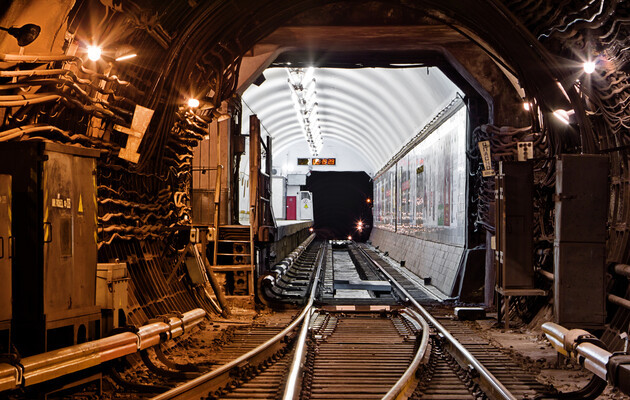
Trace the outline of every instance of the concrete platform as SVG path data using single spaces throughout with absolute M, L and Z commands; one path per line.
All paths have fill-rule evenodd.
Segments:
M 313 220 L 276 220 L 277 230 L 271 249 L 273 257 L 272 261 L 272 265 L 279 262 L 297 247 L 312 233 L 308 229 L 313 226 Z
M 307 229 L 313 226 L 313 220 L 276 220 L 277 228 L 278 226 L 276 241 L 280 240 L 286 236 L 290 236 L 295 234 L 305 229 Z

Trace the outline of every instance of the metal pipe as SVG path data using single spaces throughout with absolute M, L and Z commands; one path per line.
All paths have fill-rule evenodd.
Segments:
M 614 267 L 614 271 L 618 274 L 626 277 L 630 277 L 630 265 L 624 264 L 616 264 Z
M 538 269 L 538 274 L 539 272 L 542 276 L 550 281 L 554 281 L 555 278 L 553 273 L 546 271 L 542 269 Z
M 110 360 L 128 355 L 158 344 L 162 342 L 163 333 L 166 333 L 167 341 L 172 335 L 171 329 L 188 330 L 200 323 L 205 316 L 205 311 L 201 309 L 194 309 L 184 314 L 170 325 L 163 322 L 153 322 L 139 328 L 137 332 L 125 332 L 105 338 L 68 347 L 24 358 L 16 365 L 0 364 L 0 391 L 14 389 L 20 386 L 30 386 L 98 365 Z
M 630 310 L 630 300 L 611 294 L 608 294 L 608 300 L 612 303 L 620 306 Z
M 393 285 L 405 296 L 407 301 L 411 302 L 424 318 L 435 327 L 435 329 L 443 335 L 447 341 L 451 343 L 457 352 L 478 372 L 484 386 L 483 389 L 491 391 L 492 397 L 509 400 L 517 400 L 502 383 L 489 371 L 460 343 L 423 307 L 386 271 L 366 254 L 365 249 L 358 247 L 365 254 L 367 259 L 376 267 L 383 272 L 390 282 Z
M 228 305 L 227 300 L 219 283 L 212 270 L 206 255 L 205 250 L 207 244 L 207 240 L 206 235 L 202 235 L 202 244 L 204 251 L 202 255 L 199 249 L 196 245 L 192 245 L 193 252 L 198 263 L 204 266 L 206 270 L 209 282 L 218 301 L 221 308 L 222 317 L 226 317 L 230 315 L 230 310 Z
M 611 353 L 591 343 L 586 342 L 578 345 L 576 348 L 577 353 L 584 358 L 584 367 L 602 379 L 607 380 L 607 365 L 611 355 Z

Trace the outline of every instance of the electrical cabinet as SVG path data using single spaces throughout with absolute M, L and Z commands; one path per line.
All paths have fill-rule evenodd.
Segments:
M 96 304 L 100 307 L 102 314 L 102 331 L 103 335 L 109 334 L 112 329 L 122 327 L 126 325 L 126 313 L 128 306 L 128 285 L 129 277 L 126 263 L 97 263 Z
M 12 333 L 13 343 L 24 356 L 75 344 L 98 336 L 100 316 L 100 308 L 95 305 L 97 246 L 96 159 L 100 153 L 95 150 L 58 144 L 32 141 L 28 142 L 5 143 L 0 148 L 0 173 L 12 175 L 12 195 L 13 199 L 11 225 L 12 233 L 14 237 L 12 266 L 13 320 Z
M 606 314 L 605 309 L 606 303 L 605 298 L 606 250 L 605 246 L 607 217 L 609 160 L 606 155 L 565 154 L 558 158 L 556 165 L 555 239 L 554 244 L 554 313 L 556 322 L 568 328 L 596 329 L 604 327 Z
M 533 252 L 533 207 L 532 203 L 533 191 L 533 168 L 531 162 L 512 162 L 502 161 L 499 166 L 499 173 L 496 178 L 496 236 L 497 286 L 502 289 L 532 289 L 534 285 Z
M 8 353 L 10 349 L 10 333 L 12 313 L 12 308 L 11 267 L 12 253 L 11 212 L 11 175 L 0 175 L 0 353 Z
M 307 191 L 300 191 L 299 194 L 300 203 L 299 206 L 299 220 L 313 220 L 313 204 L 312 193 Z

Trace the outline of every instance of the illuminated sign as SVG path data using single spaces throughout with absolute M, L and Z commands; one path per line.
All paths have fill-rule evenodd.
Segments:
M 336 165 L 336 159 L 334 158 L 313 158 L 312 161 L 312 165 Z
M 330 165 L 332 166 L 336 165 L 336 158 L 314 158 L 310 159 L 306 158 L 298 158 L 297 161 L 297 165 Z

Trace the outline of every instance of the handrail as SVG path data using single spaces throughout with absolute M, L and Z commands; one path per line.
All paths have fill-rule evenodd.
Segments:
M 298 379 L 302 371 L 303 361 L 306 354 L 306 338 L 308 333 L 310 322 L 310 318 L 313 312 L 308 312 L 306 316 L 299 335 L 293 359 L 284 392 L 283 400 L 292 400 L 295 396 Z M 317 266 L 308 302 L 305 307 L 305 310 L 311 310 L 317 291 L 319 284 L 319 278 L 326 250 L 326 246 L 322 245 L 316 261 Z
M 260 355 L 274 345 L 279 343 L 305 319 L 310 312 L 312 301 L 314 298 L 314 293 L 317 289 L 317 285 L 314 284 L 311 293 L 309 302 L 304 308 L 300 314 L 290 325 L 263 344 L 245 354 L 213 371 L 209 372 L 159 395 L 152 398 L 152 400 L 163 400 L 180 398 L 185 399 L 190 398 L 196 390 L 200 390 L 203 385 L 212 381 L 219 382 L 228 382 L 231 372 L 248 363 L 253 358 Z M 321 262 L 317 271 L 317 277 L 321 268 Z M 203 389 L 206 395 L 208 390 Z M 320 254 L 324 251 L 320 249 Z
M 454 347 L 460 357 L 466 361 L 474 370 L 478 372 L 484 390 L 492 391 L 488 394 L 493 398 L 497 398 L 507 400 L 517 400 L 502 383 L 489 371 L 456 339 L 423 307 L 386 271 L 367 254 L 363 248 L 359 247 L 360 250 L 373 265 L 378 268 L 399 291 L 405 296 L 406 300 L 412 304 L 428 322 L 432 324 L 437 331 Z

